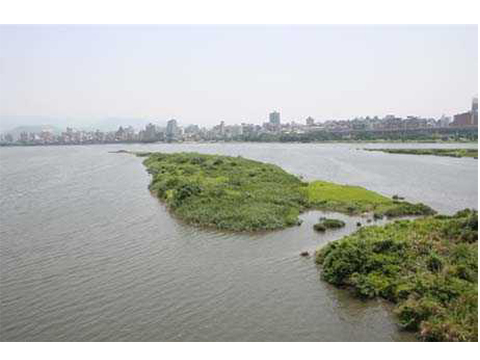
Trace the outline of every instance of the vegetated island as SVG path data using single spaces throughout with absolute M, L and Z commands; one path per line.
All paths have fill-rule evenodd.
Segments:
M 461 157 L 471 157 L 477 159 L 478 157 L 478 149 L 462 149 L 458 148 L 452 149 L 366 149 L 366 148 L 362 150 L 371 151 L 379 151 L 392 154 L 400 154 L 423 155 L 427 155 L 444 156 L 460 158 Z
M 370 298 L 378 296 L 397 303 L 396 313 L 405 329 L 417 330 L 422 340 L 443 340 L 476 341 L 478 332 L 478 280 L 478 213 L 472 210 L 465 210 L 453 216 L 438 215 L 426 205 L 406 203 L 398 194 L 391 199 L 360 187 L 340 185 L 322 181 L 305 182 L 277 166 L 243 158 L 192 153 L 137 153 L 138 156 L 146 156 L 144 163 L 152 177 L 149 188 L 180 218 L 191 224 L 226 230 L 243 231 L 273 230 L 299 224 L 298 216 L 301 212 L 313 209 L 336 211 L 353 215 L 372 211 L 377 219 L 383 216 L 430 215 L 421 219 L 396 221 L 387 225 L 362 227 L 351 235 L 330 243 L 316 252 L 315 261 L 322 266 L 322 278 L 333 284 L 354 289 L 357 295 Z M 343 226 L 342 222 L 321 218 L 319 223 L 323 228 Z M 302 252 L 301 256 L 308 256 L 309 252 Z
M 384 226 L 373 226 L 362 228 L 354 233 L 339 240 L 331 242 L 316 252 L 316 262 L 322 266 L 322 278 L 333 285 L 352 288 L 357 295 L 369 298 L 380 296 L 397 304 L 395 311 L 401 325 L 407 329 L 418 331 L 420 339 L 430 341 L 478 341 L 478 212 L 466 209 L 453 216 L 436 215 L 414 220 L 398 220 Z
M 341 212 L 353 215 L 368 212 L 374 212 L 376 217 L 390 217 L 416 215 L 428 215 L 436 212 L 424 204 L 412 204 L 405 201 L 394 200 L 360 187 L 334 184 L 322 181 L 306 182 L 274 165 L 238 157 L 234 157 L 193 153 L 137 153 L 136 156 L 147 156 L 143 163 L 152 177 L 149 189 L 164 202 L 173 213 L 186 222 L 193 225 L 233 231 L 256 231 L 280 229 L 299 224 L 298 214 L 308 210 L 325 210 Z

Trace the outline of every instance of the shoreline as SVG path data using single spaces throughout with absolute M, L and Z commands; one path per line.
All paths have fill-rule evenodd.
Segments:
M 109 145 L 155 145 L 200 144 L 283 144 L 281 145 L 289 144 L 478 144 L 478 141 L 433 141 L 427 140 L 423 141 L 419 140 L 390 140 L 386 139 L 384 140 L 338 140 L 316 141 L 305 142 L 299 141 L 217 141 L 192 141 L 170 142 L 164 142 L 160 141 L 156 142 L 122 142 L 100 143 L 69 144 L 65 143 L 60 144 L 0 144 L 0 148 L 23 147 L 48 147 L 71 146 L 86 146 Z
M 445 148 L 441 149 L 427 148 L 422 149 L 420 148 L 415 149 L 407 148 L 399 149 L 401 148 L 392 149 L 394 148 L 375 148 L 373 149 L 365 148 L 361 150 L 372 152 L 381 152 L 389 154 L 408 155 L 415 155 L 438 156 L 442 157 L 465 158 L 469 158 L 478 159 L 478 149 L 468 148 Z

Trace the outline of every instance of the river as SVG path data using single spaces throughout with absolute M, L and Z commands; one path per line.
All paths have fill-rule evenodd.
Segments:
M 449 214 L 466 207 L 477 208 L 478 161 L 470 158 L 400 155 L 361 151 L 363 147 L 387 147 L 383 144 L 265 144 L 218 143 L 214 144 L 154 144 L 32 147 L 0 148 L 0 340 L 5 341 L 409 341 L 415 339 L 412 334 L 399 330 L 389 304 L 381 300 L 363 301 L 354 298 L 346 291 L 337 289 L 320 280 L 320 271 L 311 258 L 299 257 L 301 251 L 314 249 L 354 230 L 356 222 L 366 220 L 337 214 L 331 215 L 347 221 L 347 228 L 322 234 L 313 233 L 312 227 L 321 212 L 302 214 L 303 226 L 262 234 L 236 234 L 197 229 L 177 221 L 148 190 L 149 177 L 139 158 L 131 155 L 108 153 L 120 149 L 144 151 L 195 151 L 203 153 L 233 155 L 274 163 L 288 171 L 309 180 L 320 179 L 346 184 L 360 185 L 388 196 L 401 195 L 411 202 L 424 202 L 440 212 Z M 389 144 L 388 147 L 477 147 L 477 145 Z

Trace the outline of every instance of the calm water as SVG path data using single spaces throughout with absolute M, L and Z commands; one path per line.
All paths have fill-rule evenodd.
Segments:
M 360 151 L 358 144 L 190 144 L 133 145 L 8 148 L 0 148 L 0 339 L 4 341 L 369 341 L 413 340 L 412 335 L 398 330 L 388 304 L 379 301 L 363 302 L 322 282 L 312 259 L 299 257 L 299 251 L 314 249 L 353 230 L 358 219 L 336 214 L 331 215 L 348 221 L 347 228 L 321 235 L 311 229 L 320 212 L 305 213 L 303 226 L 261 235 L 226 234 L 196 229 L 176 221 L 147 190 L 149 178 L 139 158 L 129 155 L 107 153 L 116 149 L 199 152 L 237 155 L 278 164 L 288 171 L 309 179 L 320 179 L 363 186 L 389 196 L 399 194 L 411 201 L 423 201 L 442 213 L 451 213 L 466 207 L 477 207 L 477 160 L 427 156 L 395 155 Z

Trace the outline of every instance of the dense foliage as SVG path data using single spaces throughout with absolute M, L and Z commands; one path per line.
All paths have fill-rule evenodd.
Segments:
M 268 230 L 283 228 L 297 223 L 299 214 L 309 205 L 303 191 L 306 185 L 298 178 L 287 173 L 277 166 L 236 157 L 182 153 L 170 154 L 156 153 L 150 155 L 144 162 L 152 176 L 150 189 L 172 209 L 181 218 L 189 223 L 229 230 L 241 231 Z
M 417 330 L 421 339 L 435 341 L 477 341 L 478 333 L 478 215 L 476 211 L 464 210 L 451 217 L 442 215 L 413 220 L 398 220 L 382 227 L 376 226 L 362 228 L 353 234 L 328 244 L 316 253 L 316 262 L 322 265 L 322 276 L 326 281 L 339 286 L 349 286 L 359 295 L 365 297 L 379 296 L 397 303 L 396 311 L 401 325 L 408 329 Z
M 469 157 L 478 158 L 478 149 L 462 149 L 456 148 L 458 149 L 363 149 L 369 151 L 379 151 L 387 153 L 396 154 L 426 155 L 446 156 L 451 157 Z
M 148 156 L 144 163 L 152 177 L 150 190 L 169 206 L 179 217 L 188 223 L 228 230 L 241 231 L 272 230 L 299 224 L 298 214 L 310 208 L 330 210 L 351 213 L 358 213 L 366 211 L 377 211 L 384 215 L 410 215 L 419 213 L 426 214 L 434 211 L 422 204 L 415 205 L 405 202 L 395 201 L 359 187 L 351 187 L 323 182 L 306 183 L 277 166 L 237 157 L 183 153 L 168 154 L 160 153 L 144 153 L 137 155 Z
M 298 142 L 305 143 L 331 141 L 392 141 L 435 142 L 447 141 L 464 142 L 478 141 L 477 128 L 465 129 L 453 128 L 447 129 L 408 130 L 404 131 L 392 130 L 376 131 L 362 130 L 358 130 L 347 132 L 336 132 L 321 130 L 305 132 L 306 133 L 270 133 L 248 134 L 243 135 L 233 138 L 234 141 L 261 142 Z
M 323 217 L 321 217 L 318 223 L 313 226 L 315 231 L 320 231 L 322 232 L 327 230 L 328 229 L 336 229 L 344 227 L 346 225 L 344 221 L 336 219 L 332 219 Z

